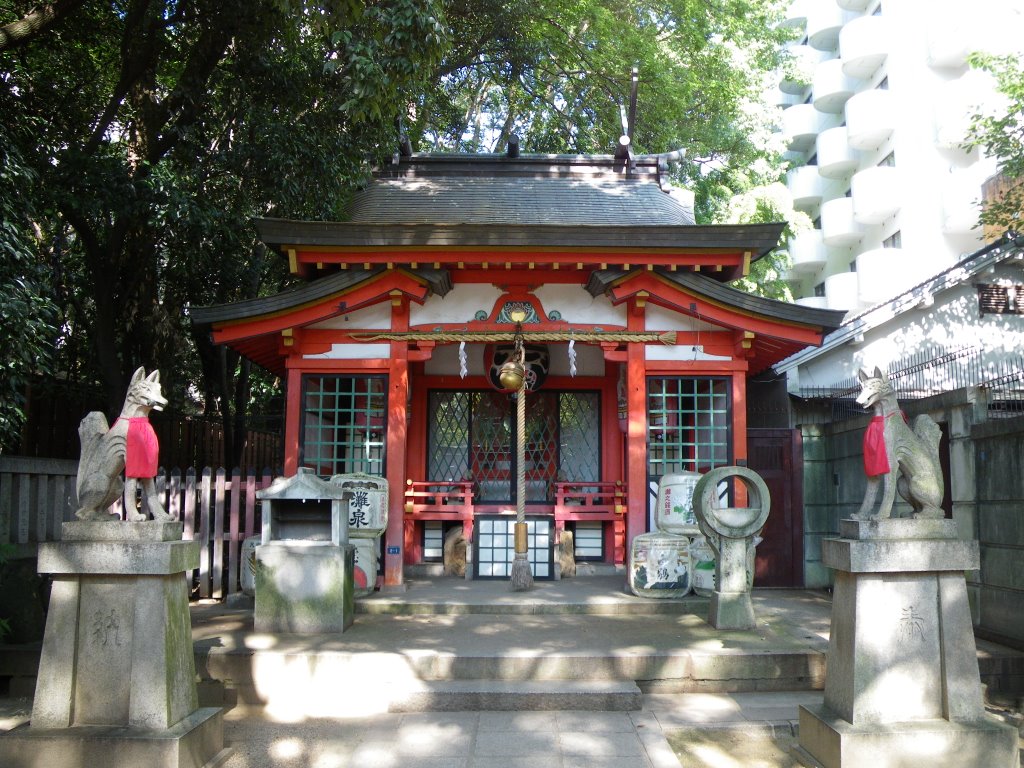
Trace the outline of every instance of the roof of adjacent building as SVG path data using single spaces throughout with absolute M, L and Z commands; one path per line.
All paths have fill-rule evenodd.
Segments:
M 1019 256 L 1024 248 L 1024 236 L 1010 231 L 995 241 L 987 244 L 962 260 L 898 294 L 891 299 L 845 319 L 843 323 L 824 337 L 820 345 L 805 348 L 781 360 L 772 367 L 776 373 L 783 374 L 846 344 L 855 343 L 868 331 L 898 320 L 903 314 L 920 306 L 937 294 L 955 287 L 994 265 L 1014 256 Z

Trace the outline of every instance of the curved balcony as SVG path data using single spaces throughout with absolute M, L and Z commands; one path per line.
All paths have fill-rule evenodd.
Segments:
M 856 170 L 858 162 L 858 155 L 856 150 L 851 147 L 848 142 L 847 130 L 845 126 L 838 126 L 821 132 L 816 139 L 816 150 L 818 162 L 818 172 L 823 178 L 834 179 L 842 178 Z
M 809 296 L 795 299 L 795 303 L 800 306 L 818 309 L 828 309 L 826 297 L 822 296 Z
M 890 24 L 884 16 L 862 16 L 851 21 L 843 27 L 839 35 L 839 47 L 845 73 L 850 76 L 862 79 L 868 79 L 887 58 L 890 47 Z
M 810 104 L 799 104 L 785 110 L 782 115 L 782 133 L 789 149 L 802 152 L 809 150 L 813 145 L 822 128 L 823 116 Z
M 836 114 L 841 113 L 848 99 L 857 91 L 857 81 L 843 72 L 841 59 L 831 59 L 820 64 L 814 72 L 812 90 L 814 107 L 822 112 Z
M 867 8 L 871 1 L 872 0 L 836 0 L 836 4 L 841 8 L 848 11 L 863 12 Z
M 915 279 L 912 261 L 901 248 L 876 248 L 859 254 L 856 259 L 858 282 L 858 296 L 861 303 L 873 305 L 890 300 L 904 291 L 912 285 Z
M 954 235 L 966 235 L 976 231 L 979 225 L 979 218 L 981 211 L 981 187 L 968 174 L 954 173 L 945 182 L 942 192 L 943 233 Z
M 971 70 L 959 78 L 946 84 L 936 101 L 935 112 L 935 137 L 937 146 L 947 149 L 959 149 L 966 140 L 972 115 L 978 111 L 978 106 L 989 100 L 995 91 L 995 82 L 990 74 L 981 70 Z
M 827 308 L 834 310 L 850 310 L 855 309 L 859 306 L 858 277 L 857 272 L 840 272 L 825 278 L 825 296 Z
M 863 227 L 854 219 L 852 198 L 842 197 L 826 201 L 820 207 L 820 216 L 823 241 L 828 247 L 847 247 L 857 244 L 863 235 Z
M 810 0 L 792 0 L 788 8 L 785 13 L 785 19 L 779 23 L 779 26 L 785 28 L 803 28 L 807 20 L 807 10 L 810 5 Z
M 802 275 L 815 272 L 826 264 L 827 258 L 827 251 L 822 239 L 822 230 L 815 229 L 801 232 L 787 242 L 792 265 L 792 271 L 798 275 Z
M 809 44 L 814 48 L 824 51 L 831 51 L 835 50 L 838 40 L 840 30 L 849 17 L 845 11 L 834 4 L 828 3 L 816 3 L 809 8 L 807 13 L 806 30 Z
M 807 210 L 820 202 L 823 194 L 824 182 L 818 171 L 817 166 L 802 166 L 787 171 L 787 184 L 793 199 L 793 206 L 799 209 Z
M 859 223 L 867 225 L 882 223 L 897 213 L 901 207 L 902 195 L 901 176 L 897 168 L 889 166 L 879 166 L 862 170 L 854 174 L 851 180 L 851 191 L 853 202 L 853 217 Z
M 776 85 L 772 85 L 765 90 L 764 97 L 764 103 L 785 109 L 800 103 L 804 100 L 800 94 L 790 94 L 782 91 L 780 87 Z
M 966 13 L 934 13 L 929 15 L 927 22 L 927 59 L 930 66 L 936 68 L 959 68 L 966 65 L 968 54 L 979 47 L 978 35 L 975 31 L 974 20 Z
M 855 94 L 846 102 L 845 112 L 849 145 L 855 149 L 868 150 L 875 149 L 892 136 L 895 126 L 895 117 L 894 112 L 895 100 L 891 91 L 887 90 L 874 89 Z
M 794 46 L 788 49 L 792 59 L 787 65 L 779 87 L 783 92 L 795 95 L 803 94 L 809 86 L 816 68 L 827 54 L 804 44 Z

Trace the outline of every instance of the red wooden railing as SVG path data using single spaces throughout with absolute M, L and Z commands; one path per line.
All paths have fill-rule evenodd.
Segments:
M 422 521 L 457 521 L 462 523 L 466 539 L 471 541 L 474 511 L 473 502 L 473 483 L 469 481 L 414 481 L 410 479 L 406 483 L 405 499 L 404 542 L 406 553 L 412 553 L 418 550 L 419 544 L 415 531 L 416 523 Z
M 625 550 L 625 489 L 620 481 L 610 482 L 556 482 L 554 513 L 556 543 L 565 527 L 565 523 L 572 521 L 599 521 L 612 523 L 606 529 L 606 544 L 610 546 L 616 562 L 623 562 Z M 415 534 L 415 523 L 425 521 L 456 521 L 462 523 L 466 540 L 471 540 L 474 514 L 472 481 L 416 481 L 409 479 L 406 484 L 405 499 L 405 552 L 414 553 L 418 547 L 418 540 Z
M 625 488 L 621 481 L 612 482 L 555 482 L 556 500 L 554 510 L 556 544 L 560 539 L 561 533 L 565 528 L 565 523 L 571 521 L 597 521 L 610 522 L 611 526 L 605 526 L 606 549 L 610 545 L 616 563 L 624 563 L 625 553 Z

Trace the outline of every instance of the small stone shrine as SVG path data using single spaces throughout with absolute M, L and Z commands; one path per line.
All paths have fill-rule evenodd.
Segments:
M 731 466 L 712 469 L 698 480 L 693 492 L 693 507 L 699 527 L 715 556 L 715 587 L 710 600 L 708 622 L 717 629 L 752 629 L 755 625 L 751 591 L 755 538 L 764 526 L 770 510 L 770 496 L 766 485 L 758 474 L 745 467 Z M 747 497 L 747 506 L 721 507 L 719 485 L 734 477 L 744 484 Z
M 352 492 L 332 483 L 322 480 L 310 469 L 300 467 L 295 475 L 276 479 L 269 488 L 257 493 L 262 502 L 262 539 L 255 551 L 256 563 L 255 630 L 265 632 L 323 633 L 342 632 L 352 624 L 354 616 L 354 548 L 348 541 L 348 502 Z

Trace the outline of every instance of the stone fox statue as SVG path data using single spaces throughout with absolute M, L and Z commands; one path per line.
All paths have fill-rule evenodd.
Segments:
M 940 518 L 944 516 L 941 506 L 943 495 L 943 479 L 939 459 L 940 428 L 928 415 L 917 416 L 911 429 L 898 405 L 895 392 L 882 372 L 876 367 L 872 375 L 862 370 L 858 373 L 862 389 L 856 401 L 861 406 L 872 409 L 874 414 L 864 438 L 864 456 L 865 472 L 868 477 L 866 494 L 856 519 L 890 518 L 896 491 L 913 507 L 915 518 Z M 877 513 L 873 512 L 879 485 L 884 489 Z
M 89 412 L 79 425 L 81 455 L 77 477 L 77 491 L 80 507 L 75 516 L 83 520 L 118 520 L 118 516 L 106 511 L 127 486 L 129 500 L 134 500 L 137 482 L 141 479 L 143 491 L 143 506 L 159 521 L 172 521 L 174 517 L 166 513 L 158 498 L 153 477 L 156 473 L 158 448 L 156 437 L 148 420 L 150 410 L 161 410 L 167 403 L 161 392 L 158 370 L 147 376 L 141 366 L 132 377 L 120 416 L 110 428 L 102 411 Z M 135 511 L 129 502 L 126 518 L 131 521 L 147 520 L 147 515 Z M 122 471 L 126 476 L 126 483 L 121 480 Z

